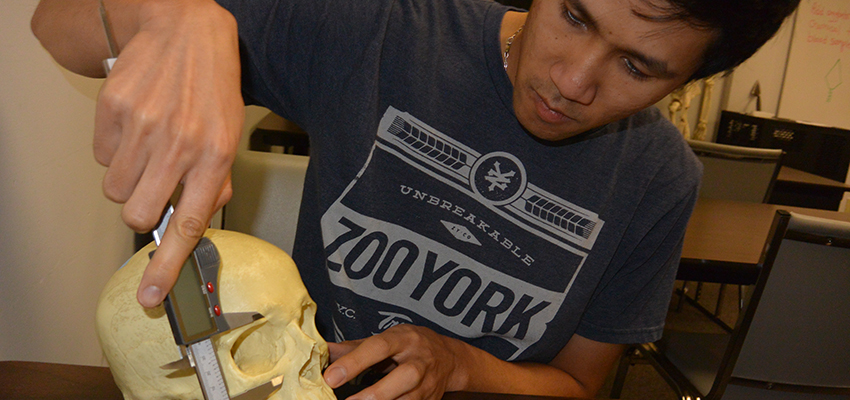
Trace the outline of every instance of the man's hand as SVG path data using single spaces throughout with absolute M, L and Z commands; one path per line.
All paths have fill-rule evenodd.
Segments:
M 244 104 L 241 96 L 239 51 L 236 24 L 232 15 L 211 0 L 106 0 L 105 5 L 118 42 L 120 54 L 101 90 L 97 103 L 94 140 L 94 154 L 97 161 L 108 168 L 103 180 L 104 193 L 109 199 L 124 204 L 122 216 L 126 224 L 138 232 L 149 232 L 158 221 L 165 206 L 178 184 L 183 183 L 183 191 L 161 245 L 145 271 L 137 296 L 142 306 L 151 307 L 159 304 L 172 287 L 183 264 L 205 230 L 212 214 L 229 200 L 231 193 L 229 173 L 238 144 L 244 119 Z M 76 72 L 92 76 L 102 76 L 102 61 L 108 52 L 96 0 L 42 0 L 33 17 L 33 31 L 48 51 L 64 66 Z
M 384 372 L 390 372 L 378 382 L 349 398 L 353 400 L 360 399 L 440 399 L 444 392 L 461 390 L 464 385 L 465 375 L 464 368 L 456 357 L 460 352 L 458 347 L 465 344 L 438 334 L 429 329 L 412 325 L 402 324 L 391 328 L 380 334 L 361 340 L 338 343 L 328 343 L 333 363 L 327 369 L 324 375 L 330 387 L 337 388 L 374 365 L 388 364 Z
M 378 382 L 349 398 L 353 399 L 440 399 L 444 392 L 463 391 L 591 398 L 595 396 L 611 369 L 626 347 L 625 345 L 602 343 L 574 335 L 549 364 L 503 361 L 484 351 L 461 341 L 440 335 L 429 329 L 403 323 L 367 339 L 328 344 L 332 363 L 324 373 L 325 380 L 333 388 L 337 388 L 369 368 L 389 373 Z
M 95 159 L 108 168 L 103 180 L 104 193 L 109 199 L 123 204 L 122 218 L 134 231 L 145 232 L 154 228 L 165 206 L 178 184 L 184 184 L 182 194 L 159 248 L 143 275 L 137 297 L 142 306 L 153 307 L 160 303 L 176 281 L 180 269 L 207 227 L 212 214 L 229 200 L 231 193 L 229 173 L 239 141 L 245 112 L 240 90 L 240 68 L 236 24 L 231 15 L 213 3 L 195 1 L 161 4 L 145 9 L 140 16 L 140 29 L 124 47 L 100 93 L 97 106 L 94 141 Z

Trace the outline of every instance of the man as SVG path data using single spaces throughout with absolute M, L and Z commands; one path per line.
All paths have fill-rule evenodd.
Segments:
M 335 341 L 325 379 L 335 388 L 373 366 L 387 367 L 388 375 L 351 398 L 439 398 L 444 391 L 476 391 L 593 397 L 627 343 L 654 341 L 660 337 L 686 223 L 696 198 L 701 169 L 678 133 L 649 106 L 686 82 L 731 68 L 748 57 L 776 31 L 797 1 L 536 0 L 528 14 L 480 0 L 219 1 L 224 9 L 207 0 L 153 1 L 106 0 L 122 53 L 101 92 L 96 116 L 95 157 L 108 168 L 103 187 L 108 198 L 124 203 L 123 220 L 137 231 L 151 230 L 174 187 L 182 181 L 184 190 L 165 238 L 140 285 L 138 299 L 146 307 L 158 305 L 174 282 L 178 268 L 203 231 L 211 214 L 230 198 L 229 170 L 240 135 L 242 96 L 300 124 L 311 135 L 311 160 L 293 257 L 320 311 L 316 321 L 326 338 Z M 78 73 L 101 77 L 100 60 L 107 57 L 95 2 L 43 0 L 33 19 L 33 31 L 61 64 Z

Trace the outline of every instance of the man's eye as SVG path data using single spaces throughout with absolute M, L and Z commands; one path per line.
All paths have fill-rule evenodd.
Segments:
M 566 4 L 561 4 L 563 17 L 572 25 L 582 28 L 586 28 L 586 23 L 577 17 L 567 8 Z
M 632 77 L 638 80 L 642 81 L 647 80 L 651 78 L 651 76 L 646 74 L 639 69 L 635 65 L 632 61 L 627 58 L 623 58 L 624 64 L 627 71 Z

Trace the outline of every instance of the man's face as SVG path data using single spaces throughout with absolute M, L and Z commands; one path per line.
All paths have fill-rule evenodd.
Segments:
M 520 59 L 508 71 L 514 85 L 513 105 L 519 122 L 536 137 L 546 140 L 560 140 L 628 116 L 656 102 L 684 83 L 700 65 L 702 55 L 713 36 L 711 31 L 695 29 L 680 21 L 652 21 L 645 17 L 661 17 L 661 12 L 651 7 L 651 2 L 664 0 L 534 0 L 523 31 L 511 50 L 510 60 Z

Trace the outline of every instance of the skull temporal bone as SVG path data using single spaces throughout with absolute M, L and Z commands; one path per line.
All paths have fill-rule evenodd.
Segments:
M 332 391 L 323 380 L 321 371 L 328 361 L 328 346 L 318 333 L 314 321 L 316 305 L 308 295 L 293 261 L 285 252 L 262 240 L 240 233 L 209 229 L 205 235 L 216 245 L 221 257 L 218 292 L 224 312 L 256 311 L 263 314 L 265 318 L 239 328 L 214 336 L 213 341 L 231 396 L 258 386 L 279 375 L 284 375 L 281 387 L 270 399 L 277 400 L 300 399 L 336 399 Z M 96 320 L 101 346 L 116 383 L 126 399 L 203 399 L 194 370 L 168 371 L 159 367 L 181 358 L 179 349 L 175 343 L 163 306 L 145 310 L 136 300 L 135 294 L 154 245 L 150 244 L 135 254 L 108 282 L 99 299 Z

